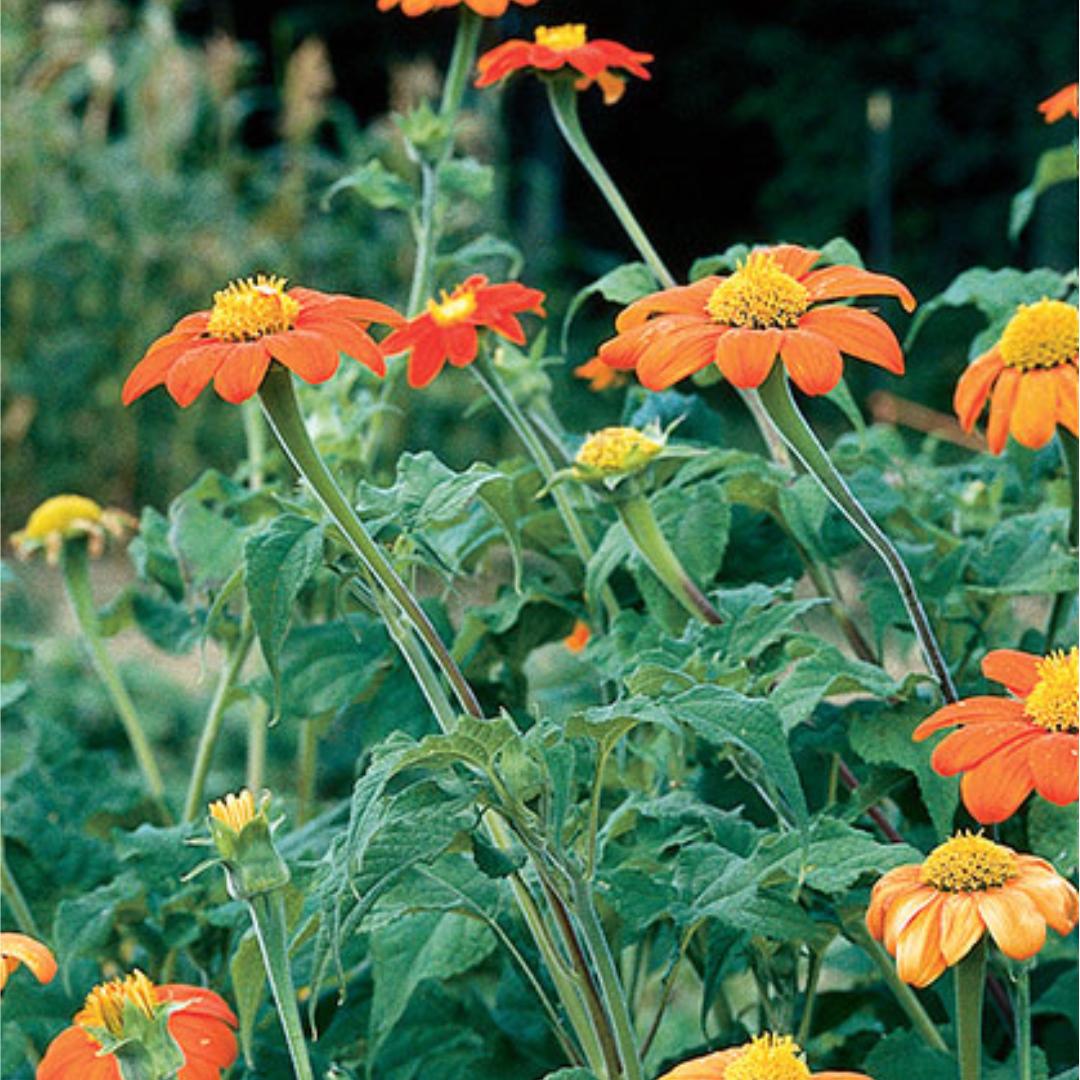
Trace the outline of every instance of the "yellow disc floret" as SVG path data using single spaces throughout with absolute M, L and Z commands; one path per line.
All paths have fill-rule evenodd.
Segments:
M 69 535 L 85 531 L 88 526 L 100 522 L 104 512 L 101 506 L 87 497 L 76 495 L 60 495 L 48 499 L 34 510 L 20 536 L 27 540 L 43 540 L 51 534 Z
M 794 327 L 810 305 L 809 293 L 801 283 L 778 266 L 773 256 L 766 252 L 755 252 L 739 265 L 738 270 L 714 289 L 706 303 L 706 310 L 713 320 L 719 324 L 736 327 L 758 329 Z
M 921 868 L 920 881 L 938 890 L 951 893 L 981 891 L 1002 886 L 1019 872 L 1015 854 L 1008 848 L 993 842 L 982 835 L 962 833 L 941 844 L 928 855 Z
M 443 289 L 440 303 L 431 298 L 427 303 L 427 312 L 439 327 L 449 327 L 465 322 L 477 309 L 477 298 L 474 290 L 462 285 L 449 294 Z
M 293 329 L 300 310 L 300 303 L 285 292 L 286 279 L 277 276 L 260 274 L 255 277 L 237 280 L 215 293 L 213 306 L 207 326 L 208 335 L 227 341 L 242 342 Z
M 1080 707 L 1080 650 L 1074 646 L 1068 654 L 1058 650 L 1037 662 L 1038 681 L 1024 702 L 1024 714 L 1035 723 L 1051 731 L 1077 731 L 1080 726 L 1078 711 Z
M 1080 318 L 1075 307 L 1062 301 L 1045 298 L 1031 305 L 1021 305 L 1004 330 L 998 348 L 1006 366 L 1023 369 L 1050 368 L 1077 360 L 1080 331 Z
M 642 467 L 663 449 L 663 443 L 653 440 L 633 427 L 607 427 L 589 436 L 578 452 L 575 463 L 587 470 L 604 473 L 616 473 L 633 471 Z
M 86 997 L 83 1008 L 74 1018 L 76 1023 L 92 1034 L 92 1029 L 104 1030 L 116 1038 L 121 1038 L 124 1033 L 124 1014 L 126 1005 L 131 1004 L 148 1019 L 152 1019 L 160 1008 L 154 983 L 141 971 L 136 970 L 124 978 L 116 978 L 94 987 Z
M 534 34 L 535 43 L 557 51 L 565 51 L 584 46 L 587 41 L 587 28 L 585 24 L 568 24 L 552 27 L 540 26 L 535 29 Z
M 212 802 L 208 808 L 210 816 L 222 823 L 237 834 L 256 817 L 257 809 L 254 796 L 250 790 L 244 789 L 238 794 L 229 794 L 223 799 Z
M 764 1034 L 753 1039 L 738 1058 L 726 1067 L 724 1074 L 725 1080 L 807 1080 L 812 1074 L 801 1056 L 801 1049 L 790 1036 Z

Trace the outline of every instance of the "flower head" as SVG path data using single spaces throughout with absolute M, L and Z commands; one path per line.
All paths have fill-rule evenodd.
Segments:
M 631 427 L 614 426 L 603 429 L 588 436 L 575 457 L 574 471 L 581 479 L 604 479 L 639 472 L 664 449 L 665 442 L 656 430 L 655 437 Z
M 1078 83 L 1072 83 L 1053 94 L 1038 105 L 1039 112 L 1043 114 L 1046 123 L 1054 123 L 1069 114 L 1074 118 L 1080 118 L 1080 103 L 1078 103 Z
M 625 380 L 625 376 L 603 362 L 601 358 L 597 355 L 586 362 L 574 368 L 573 373 L 576 378 L 588 380 L 590 391 L 599 392 L 622 385 Z
M 39 550 L 45 550 L 47 562 L 56 563 L 65 541 L 82 538 L 87 540 L 89 554 L 97 558 L 103 553 L 107 534 L 119 539 L 138 525 L 135 518 L 121 510 L 102 507 L 92 499 L 78 495 L 66 494 L 49 498 L 33 511 L 23 529 L 11 535 L 11 542 L 19 558 L 27 558 Z
M 524 331 L 516 315 L 527 311 L 543 316 L 544 293 L 514 282 L 491 285 L 485 275 L 473 275 L 449 293 L 443 292 L 440 300 L 428 299 L 425 311 L 391 333 L 380 345 L 383 355 L 390 356 L 404 352 L 408 354 L 408 383 L 415 388 L 421 388 L 433 381 L 448 361 L 454 366 L 463 367 L 475 360 L 479 349 L 478 329 L 488 328 L 518 345 L 526 343 Z
M 285 289 L 285 278 L 261 275 L 232 282 L 214 295 L 213 308 L 184 316 L 169 333 L 155 341 L 127 378 L 121 394 L 125 406 L 161 384 L 182 408 L 191 404 L 212 379 L 217 393 L 229 403 L 239 403 L 256 394 L 271 362 L 277 360 L 306 382 L 317 384 L 330 379 L 338 369 L 340 352 L 350 355 L 381 377 L 386 372 L 382 354 L 365 330 L 374 322 L 398 327 L 404 320 L 398 312 L 380 302 L 301 288 Z
M 264 794 L 258 804 L 251 791 L 245 789 L 238 794 L 230 794 L 208 806 L 208 824 L 212 840 L 225 871 L 228 891 L 234 898 L 245 899 L 282 888 L 290 879 L 289 869 L 275 847 L 272 836 L 275 826 L 269 819 L 270 794 Z
M 683 1062 L 662 1076 L 659 1080 L 811 1080 L 869 1080 L 862 1073 L 835 1071 L 811 1072 L 802 1055 L 801 1049 L 790 1036 L 766 1033 L 741 1046 L 715 1052 Z
M 11 974 L 21 965 L 25 965 L 35 977 L 39 983 L 46 984 L 52 980 L 57 970 L 57 963 L 52 953 L 44 944 L 24 934 L 12 932 L 0 932 L 0 991 L 4 988 Z
M 38 1067 L 37 1080 L 62 1080 L 76 1075 L 92 1080 L 122 1080 L 121 1060 L 140 1075 L 176 1075 L 177 1080 L 217 1080 L 237 1057 L 236 1016 L 221 997 L 206 989 L 183 984 L 156 985 L 138 970 L 131 974 L 97 985 L 88 995 L 73 1024 L 52 1041 Z
M 1075 647 L 1068 653 L 1059 652 L 1043 657 L 1012 650 L 996 650 L 987 654 L 982 665 L 985 676 L 1008 687 L 1014 697 L 984 696 L 969 698 L 944 707 L 919 724 L 912 736 L 920 741 L 945 728 L 958 727 L 936 746 L 930 760 L 935 771 L 946 777 L 962 772 L 961 794 L 968 811 L 982 824 L 998 823 L 1010 817 L 1033 790 L 1053 804 L 1066 805 L 1080 799 L 1078 776 L 1078 685 L 1080 681 L 1080 651 Z
M 616 370 L 636 370 L 639 380 L 650 390 L 663 390 L 714 362 L 732 384 L 744 390 L 761 386 L 779 356 L 792 380 L 807 394 L 818 395 L 831 391 L 842 378 L 842 352 L 900 374 L 905 370 L 901 347 L 887 324 L 869 311 L 821 302 L 870 295 L 893 295 L 910 311 L 916 304 L 909 290 L 896 279 L 850 266 L 829 266 L 814 270 L 820 253 L 793 245 L 782 245 L 752 252 L 731 276 L 709 276 L 689 286 L 671 288 L 646 296 L 627 307 L 616 320 L 617 336 L 601 345 L 599 357 Z
M 513 39 L 493 48 L 479 58 L 477 66 L 479 74 L 475 84 L 479 88 L 490 86 L 505 79 L 517 71 L 526 70 L 548 73 L 570 68 L 580 75 L 575 85 L 578 90 L 585 89 L 595 82 L 600 87 L 606 104 L 612 104 L 620 99 L 625 89 L 625 78 L 614 73 L 612 69 L 622 69 L 646 81 L 651 77 L 644 65 L 654 60 L 651 54 L 635 51 L 613 40 L 603 39 L 589 40 L 585 24 L 566 24 L 553 27 L 541 26 L 536 28 L 533 41 Z
M 988 399 L 990 403 L 987 440 L 991 452 L 998 455 L 1004 448 L 1009 434 L 1023 445 L 1035 450 L 1049 443 L 1059 423 L 1075 435 L 1078 431 L 1078 311 L 1072 304 L 1045 298 L 1035 303 L 1020 306 L 1005 328 L 997 344 L 970 364 L 958 381 L 953 405 L 963 430 L 970 432 Z
M 379 11 L 385 12 L 399 6 L 404 15 L 413 17 L 428 13 L 434 10 L 457 7 L 463 4 L 478 15 L 494 18 L 502 16 L 508 10 L 511 0 L 376 0 Z M 513 0 L 511 1 L 525 7 L 531 7 L 540 0 Z
M 898 977 L 915 986 L 926 986 L 966 955 L 988 931 L 1003 953 L 1018 961 L 1037 955 L 1045 941 L 1047 923 L 1063 936 L 1071 932 L 1077 921 L 1077 892 L 1047 861 L 1028 855 L 1019 854 L 980 835 L 960 834 L 940 845 L 920 864 L 910 864 L 890 870 L 875 884 L 866 918 L 867 929 L 896 957 Z

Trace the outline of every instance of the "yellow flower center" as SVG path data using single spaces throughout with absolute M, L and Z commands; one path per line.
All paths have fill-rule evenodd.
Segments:
M 965 892 L 980 891 L 1001 886 L 1018 873 L 1017 859 L 1012 851 L 980 835 L 964 833 L 953 837 L 933 850 L 922 865 L 920 879 L 923 883 L 943 892 Z
M 257 809 L 254 796 L 250 790 L 245 789 L 238 794 L 229 794 L 223 799 L 210 803 L 208 808 L 210 816 L 221 822 L 237 834 L 256 817 Z
M 67 535 L 72 528 L 84 523 L 96 523 L 102 519 L 103 509 L 91 499 L 76 495 L 58 495 L 47 500 L 34 510 L 21 534 L 24 540 L 43 540 L 51 534 Z
M 1051 731 L 1077 731 L 1080 726 L 1078 715 L 1080 708 L 1080 650 L 1074 646 L 1068 654 L 1058 650 L 1037 662 L 1038 681 L 1025 701 L 1024 714 L 1035 723 Z
M 790 1036 L 781 1036 L 766 1034 L 755 1038 L 746 1047 L 744 1053 L 728 1066 L 724 1074 L 726 1080 L 808 1080 L 811 1076 L 810 1070 L 800 1056 L 801 1049 Z
M 285 293 L 286 278 L 259 274 L 255 277 L 237 280 L 215 293 L 213 306 L 207 326 L 207 332 L 210 336 L 233 342 L 249 341 L 267 335 L 292 329 L 300 309 L 300 303 Z
M 578 465 L 603 472 L 615 473 L 641 467 L 663 449 L 663 444 L 648 437 L 632 427 L 609 427 L 589 436 L 578 452 L 575 460 Z
M 810 302 L 808 290 L 791 275 L 781 269 L 768 252 L 756 252 L 749 255 L 734 273 L 715 288 L 706 302 L 706 310 L 715 322 L 729 326 L 759 329 L 793 327 L 807 310 Z
M 1004 330 L 999 345 L 999 351 L 1004 362 L 1008 366 L 1022 369 L 1051 368 L 1076 360 L 1078 351 L 1078 336 L 1080 332 L 1080 318 L 1075 307 L 1062 301 L 1045 298 L 1031 305 L 1021 305 Z
M 85 1029 L 104 1029 L 118 1039 L 124 1034 L 124 1011 L 127 1003 L 131 1003 L 149 1019 L 153 1019 L 159 1008 L 154 984 L 142 971 L 136 970 L 124 978 L 116 978 L 94 987 L 86 997 L 83 1008 L 74 1018 L 76 1023 Z
M 427 305 L 427 311 L 436 324 L 442 327 L 454 326 L 467 320 L 476 310 L 477 302 L 475 291 L 464 286 L 459 286 L 449 295 L 444 289 L 441 294 L 441 303 L 429 298 Z
M 586 24 L 568 24 L 552 27 L 540 26 L 535 29 L 534 34 L 535 43 L 557 51 L 566 51 L 584 46 L 587 41 L 587 29 Z

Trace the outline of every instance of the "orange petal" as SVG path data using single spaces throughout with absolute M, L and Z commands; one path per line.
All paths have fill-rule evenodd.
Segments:
M 367 333 L 353 324 L 341 319 L 325 319 L 310 322 L 309 327 L 323 335 L 340 351 L 365 365 L 377 375 L 381 377 L 385 375 L 385 360 L 379 348 Z
M 1046 936 L 1046 922 L 1033 901 L 1026 893 L 1008 885 L 971 894 L 977 903 L 980 914 L 994 940 L 1003 953 L 1017 960 L 1024 960 L 1036 955 L 1044 945 Z
M 881 940 L 884 934 L 884 920 L 891 906 L 899 896 L 919 886 L 920 868 L 916 863 L 899 867 L 888 872 L 874 884 L 870 903 L 866 916 L 867 929 L 876 940 Z
M 302 329 L 310 316 L 359 320 L 365 324 L 378 323 L 395 327 L 403 325 L 406 320 L 397 310 L 381 302 L 339 294 L 327 294 L 304 288 L 290 289 L 288 295 L 301 302 L 301 310 L 297 318 L 297 328 Z
M 96 1056 L 100 1047 L 81 1027 L 73 1025 L 64 1030 L 52 1040 L 37 1068 L 35 1080 L 70 1080 L 73 1076 L 82 1080 L 120 1080 L 120 1071 L 114 1056 Z
M 1021 376 L 1017 369 L 1005 367 L 997 380 L 992 396 L 987 431 L 988 447 L 993 454 L 1000 454 L 1005 447 L 1013 408 Z
M 476 328 L 467 324 L 449 328 L 444 334 L 444 338 L 448 359 L 455 367 L 463 367 L 475 360 L 478 353 L 478 340 Z
M 898 896 L 885 914 L 882 941 L 888 951 L 895 955 L 898 937 L 907 925 L 923 910 L 939 896 L 938 892 L 929 886 L 919 884 L 911 887 L 905 895 Z
M 852 266 L 833 266 L 810 272 L 801 283 L 808 289 L 812 303 L 833 299 L 843 299 L 873 295 L 894 296 L 898 298 L 907 312 L 913 311 L 917 303 L 910 291 L 898 280 L 889 276 L 870 272 Z
M 904 928 L 897 939 L 895 952 L 898 976 L 905 982 L 917 987 L 929 985 L 946 969 L 946 963 L 941 950 L 941 911 L 945 898 L 940 894 L 935 893 L 933 898 Z
M 970 432 L 983 408 L 994 382 L 1005 365 L 996 348 L 976 359 L 962 374 L 956 386 L 953 402 L 954 409 L 963 430 Z
M 1024 373 L 1020 381 L 1012 413 L 1010 430 L 1014 439 L 1030 449 L 1040 449 L 1052 439 L 1056 430 L 1058 389 L 1055 374 L 1049 370 L 1031 370 Z
M 931 765 L 936 772 L 946 777 L 975 768 L 988 758 L 1017 742 L 1029 743 L 1040 738 L 1040 729 L 1029 723 L 1021 721 L 975 725 L 949 734 L 943 741 L 936 746 L 931 756 Z
M 1003 685 L 1011 692 L 1021 697 L 1026 697 L 1034 688 L 1038 681 L 1038 663 L 1042 657 L 1022 651 L 1009 649 L 1000 649 L 988 652 L 983 659 L 981 665 L 982 671 L 986 678 Z
M 263 339 L 265 346 L 271 355 L 293 371 L 298 377 L 311 384 L 318 384 L 332 378 L 339 365 L 339 354 L 337 348 L 322 333 L 302 330 L 292 330 L 276 334 L 269 335 Z
M 213 340 L 208 344 L 191 348 L 186 353 L 171 364 L 164 378 L 165 387 L 176 403 L 183 408 L 190 406 L 210 381 L 234 346 Z
M 271 359 L 270 355 L 261 340 L 235 345 L 214 375 L 214 387 L 218 394 L 229 403 L 238 404 L 252 397 L 260 387 Z
M 803 278 L 820 257 L 820 252 L 792 244 L 780 244 L 766 249 L 768 253 L 773 259 L 779 269 L 798 279 Z
M 1078 368 L 1072 364 L 1066 364 L 1055 369 L 1058 392 L 1057 407 L 1058 422 L 1076 436 L 1080 432 L 1080 385 L 1078 385 Z
M 1003 697 L 977 696 L 959 701 L 941 708 L 919 724 L 911 735 L 915 741 L 921 741 L 935 732 L 957 724 L 970 724 L 992 723 L 1023 719 L 1023 707 L 1021 703 Z
M 1078 776 L 1078 736 L 1076 732 L 1049 732 L 1030 746 L 1028 755 L 1029 767 L 1037 793 L 1046 800 L 1060 806 L 1076 802 L 1080 796 L 1080 780 Z
M 844 353 L 879 366 L 898 375 L 904 374 L 904 358 L 900 343 L 890 328 L 882 319 L 871 312 L 851 307 L 829 306 L 810 310 L 799 321 L 800 329 L 811 330 L 830 340 Z
M 946 898 L 941 911 L 941 952 L 946 964 L 952 966 L 962 959 L 982 937 L 985 931 L 985 926 L 979 914 L 977 906 L 969 894 L 955 894 Z
M 668 332 L 650 337 L 637 363 L 637 376 L 644 387 L 655 391 L 664 390 L 713 362 L 716 356 L 717 344 L 726 335 L 720 327 L 687 323 Z
M 160 347 L 161 339 L 149 350 L 129 374 L 122 389 L 121 397 L 122 403 L 126 406 L 152 389 L 162 384 L 172 364 L 190 350 L 200 346 L 200 339 L 196 336 L 184 335 L 166 345 Z
M 1032 901 L 1044 919 L 1055 931 L 1063 936 L 1068 935 L 1077 924 L 1078 897 L 1076 889 L 1053 871 L 1045 872 L 1031 870 L 1021 863 L 1021 874 L 1010 886 L 1015 889 L 1023 891 Z
M 975 769 L 964 774 L 961 784 L 961 794 L 965 807 L 982 824 L 1000 823 L 1010 817 L 1033 789 L 1033 780 L 1028 763 L 1028 740 L 1022 740 L 1007 747 L 985 761 Z
M 427 386 L 442 370 L 447 359 L 442 344 L 441 336 L 437 331 L 426 335 L 416 342 L 409 357 L 407 381 L 410 387 L 417 389 Z
M 674 313 L 698 316 L 703 323 L 711 323 L 706 311 L 706 304 L 713 290 L 724 280 L 720 277 L 709 276 L 691 285 L 675 287 L 650 294 L 632 303 L 620 313 L 616 320 L 616 330 L 620 332 L 642 324 L 654 315 Z
M 6 982 L 7 972 L 19 963 L 24 964 L 33 974 L 39 983 L 45 984 L 50 982 L 56 974 L 57 964 L 54 955 L 44 944 L 22 933 L 10 932 L 0 932 L 0 956 L 6 961 L 16 961 L 12 967 L 5 966 L 0 987 Z
M 770 373 L 781 344 L 782 332 L 776 329 L 758 329 L 738 328 L 729 330 L 720 337 L 716 344 L 716 362 L 729 382 L 741 389 L 751 389 L 760 386 Z
M 802 391 L 810 395 L 819 395 L 827 393 L 836 387 L 843 374 L 842 358 L 838 349 L 828 338 L 800 329 L 784 331 L 780 347 L 780 355 L 791 378 Z

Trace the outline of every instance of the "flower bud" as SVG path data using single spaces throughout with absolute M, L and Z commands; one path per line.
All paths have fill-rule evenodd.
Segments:
M 246 900 L 284 887 L 291 877 L 288 867 L 274 846 L 272 835 L 274 828 L 268 817 L 270 794 L 264 794 L 257 807 L 253 794 L 245 788 L 239 795 L 232 794 L 210 804 L 208 823 L 212 839 L 225 869 L 228 890 L 233 899 Z
M 664 449 L 665 443 L 662 438 L 654 437 L 630 427 L 608 427 L 589 436 L 579 450 L 574 462 L 574 472 L 577 478 L 587 482 L 609 481 L 635 474 L 641 471 Z

